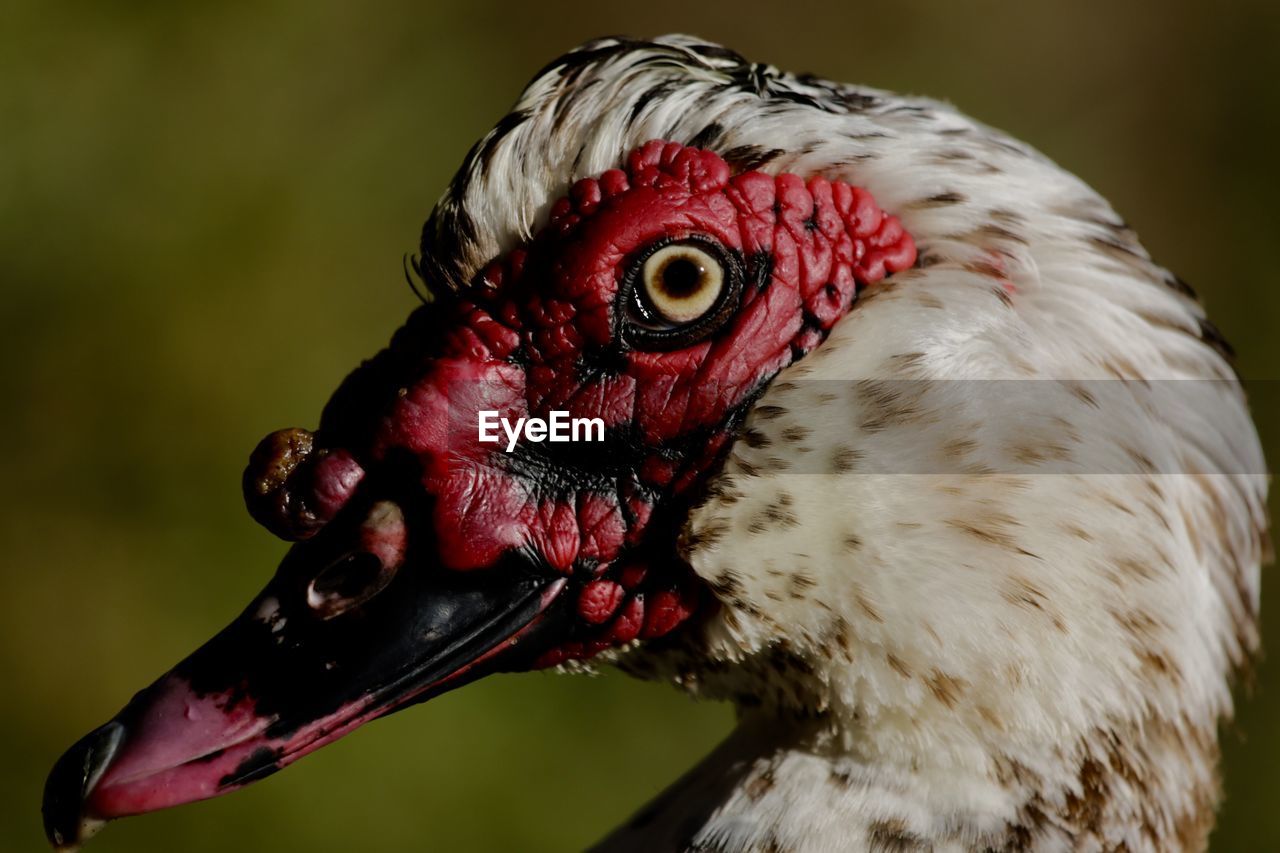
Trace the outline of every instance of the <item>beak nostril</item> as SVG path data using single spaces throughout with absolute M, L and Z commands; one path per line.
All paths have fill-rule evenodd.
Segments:
M 307 604 L 323 619 L 332 618 L 370 600 L 389 584 L 396 571 L 395 566 L 387 566 L 374 554 L 362 551 L 347 553 L 325 567 L 311 582 L 307 590 Z
M 368 601 L 384 589 L 394 577 L 403 561 L 407 535 L 403 512 L 395 502 L 383 500 L 372 505 L 359 530 L 359 545 L 345 552 L 325 566 L 312 580 L 307 589 L 307 605 L 323 619 L 329 619 Z

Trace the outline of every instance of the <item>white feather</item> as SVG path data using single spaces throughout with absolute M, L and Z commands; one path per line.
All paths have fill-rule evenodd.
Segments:
M 779 376 L 745 426 L 764 441 L 737 444 L 710 496 L 688 521 L 685 558 L 723 598 L 720 612 L 662 655 L 640 647 L 622 658 L 624 668 L 742 705 L 743 727 L 724 746 L 600 849 L 827 850 L 876 849 L 1163 849 L 1204 846 L 1218 795 L 1216 726 L 1231 713 L 1230 675 L 1257 646 L 1258 566 L 1264 557 L 1266 481 L 1259 443 L 1229 364 L 1204 338 L 1203 311 L 1145 252 L 1102 197 L 1036 152 L 937 103 L 794 77 L 739 61 L 687 36 L 644 45 L 595 42 L 532 82 L 514 108 L 525 120 L 492 139 L 446 195 L 428 232 L 428 246 L 464 214 L 475 230 L 438 268 L 456 284 L 537 230 L 551 204 L 574 180 L 619 166 L 630 149 L 654 137 L 688 142 L 714 124 L 713 149 L 781 149 L 761 168 L 844 180 L 867 188 L 917 239 L 923 264 L 869 291 L 814 354 Z M 769 508 L 782 502 L 794 523 L 768 523 Z M 994 382 L 1031 382 L 1032 407 L 1016 387 Z M 1197 380 L 1182 388 L 1159 382 L 1099 382 L 1119 380 Z

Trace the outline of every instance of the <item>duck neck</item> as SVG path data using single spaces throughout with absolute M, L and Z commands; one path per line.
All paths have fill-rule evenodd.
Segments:
M 1213 754 L 1173 767 L 1188 757 L 1187 733 L 1163 726 L 1104 732 L 1081 751 L 1059 747 L 1038 766 L 998 758 L 978 767 L 936 766 L 924 755 L 868 758 L 846 726 L 827 716 L 803 720 L 758 713 L 743 716 L 734 732 L 700 763 L 594 848 L 595 853 L 665 850 L 738 852 L 787 850 L 1065 850 L 1087 842 L 1112 850 L 1204 849 L 1218 789 Z M 1153 762 L 1172 772 L 1144 778 L 1133 770 Z
M 699 764 L 593 849 L 598 853 L 663 850 L 750 851 L 797 850 L 922 850 L 939 841 L 923 834 L 929 812 L 930 787 L 922 771 L 868 764 L 848 748 L 848 734 L 831 717 L 801 719 L 756 713 L 742 716 L 735 731 Z M 975 804 L 1001 797 L 983 779 L 953 779 L 949 783 Z

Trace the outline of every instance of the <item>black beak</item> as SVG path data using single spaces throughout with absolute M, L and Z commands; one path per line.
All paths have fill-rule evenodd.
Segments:
M 293 547 L 270 584 L 233 623 L 135 698 L 112 720 L 80 740 L 57 761 L 46 783 L 43 806 L 46 834 L 56 849 L 74 849 L 106 820 L 220 795 L 263 778 L 367 722 L 498 670 L 525 669 L 558 629 L 560 607 L 552 607 L 567 581 L 511 558 L 494 568 L 470 572 L 447 571 L 412 553 L 390 579 L 341 551 L 342 534 L 328 532 Z

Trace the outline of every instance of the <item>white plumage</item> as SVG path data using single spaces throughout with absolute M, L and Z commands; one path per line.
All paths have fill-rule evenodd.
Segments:
M 462 283 L 485 261 L 531 236 L 572 181 L 617 166 L 627 151 L 654 137 L 695 143 L 773 173 L 818 174 L 864 186 L 915 235 L 922 262 L 869 291 L 814 355 L 785 371 L 760 400 L 722 473 L 684 530 L 683 554 L 720 597 L 720 612 L 669 649 L 637 649 L 618 660 L 626 670 L 739 704 L 742 725 L 728 742 L 599 849 L 814 850 L 1157 850 L 1203 848 L 1218 798 L 1216 727 L 1232 711 L 1229 678 L 1257 646 L 1258 567 L 1264 556 L 1266 479 L 1257 437 L 1219 340 L 1186 287 L 1154 262 L 1101 196 L 1033 150 L 940 104 L 785 74 L 689 37 L 667 37 L 651 43 L 595 42 L 564 58 L 531 83 L 507 121 L 477 147 L 427 228 L 463 243 L 434 274 Z M 1119 380 L 1201 380 L 1179 385 Z

